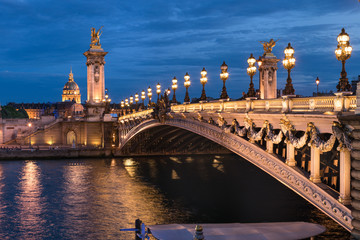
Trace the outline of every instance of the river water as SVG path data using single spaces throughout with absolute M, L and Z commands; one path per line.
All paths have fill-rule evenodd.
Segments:
M 7 161 L 0 161 L 0 239 L 114 239 L 133 240 L 133 234 L 120 232 L 119 229 L 133 227 L 135 219 L 139 218 L 147 224 L 186 223 L 210 223 L 303 221 L 319 223 L 325 226 L 328 231 L 315 239 L 349 239 L 349 234 L 337 224 L 286 187 L 245 160 L 235 155 L 190 155 L 186 156 L 102 159 Z

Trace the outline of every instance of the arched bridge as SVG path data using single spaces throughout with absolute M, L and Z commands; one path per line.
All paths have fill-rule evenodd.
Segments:
M 289 98 L 269 100 L 219 101 L 201 103 L 174 105 L 165 109 L 154 108 L 128 114 L 119 118 L 119 151 L 127 146 L 131 141 L 142 133 L 157 129 L 153 135 L 161 135 L 184 141 L 179 135 L 188 135 L 185 141 L 190 141 L 196 136 L 200 136 L 233 152 L 252 163 L 291 189 L 325 213 L 349 231 L 358 231 L 353 227 L 357 220 L 352 216 L 351 197 L 351 159 L 350 154 L 352 147 L 350 139 L 351 126 L 341 123 L 342 119 L 348 116 L 355 116 L 356 102 L 355 96 L 336 96 L 332 97 L 300 98 Z M 139 140 L 151 145 L 151 140 L 143 137 Z M 171 135 L 173 131 L 177 136 Z

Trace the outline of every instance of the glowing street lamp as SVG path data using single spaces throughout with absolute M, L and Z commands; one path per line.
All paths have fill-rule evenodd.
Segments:
M 159 100 L 159 96 L 161 92 L 161 86 L 159 82 L 156 86 L 157 100 L 158 102 Z
M 143 106 L 144 104 L 144 102 L 146 97 L 145 93 L 146 94 L 144 90 L 142 90 L 141 94 L 141 98 L 143 102 Z
M 249 85 L 249 89 L 247 95 L 249 97 L 255 97 L 256 95 L 253 82 L 253 76 L 255 75 L 256 71 L 257 70 L 255 65 L 256 61 L 255 57 L 254 59 L 252 52 L 251 54 L 247 61 L 249 66 L 247 69 L 247 73 L 250 77 L 251 80 Z
M 228 99 L 229 97 L 227 93 L 227 92 L 226 88 L 225 83 L 229 76 L 229 75 L 228 71 L 227 73 L 228 67 L 225 62 L 225 60 L 221 66 L 221 70 L 220 77 L 223 82 L 223 86 L 221 94 L 220 99 Z
M 207 72 L 204 67 L 203 70 L 201 72 L 201 76 L 200 81 L 203 87 L 202 92 L 200 99 L 202 101 L 206 101 L 207 97 L 206 98 L 205 85 L 206 84 L 208 79 L 207 76 Z
M 172 103 L 177 103 L 176 96 L 176 90 L 178 86 L 177 84 L 177 80 L 175 76 L 174 77 L 172 80 L 172 88 L 174 93 L 172 101 Z
M 129 106 L 129 101 L 127 97 L 125 100 L 125 105 L 128 106 Z
M 288 76 L 286 85 L 284 90 L 283 91 L 283 95 L 295 95 L 295 91 L 292 84 L 292 80 L 290 76 L 291 69 L 295 66 L 295 62 L 296 60 L 293 55 L 294 55 L 294 50 L 289 42 L 288 45 L 285 49 L 284 51 L 285 55 L 285 57 L 283 61 L 283 64 L 284 68 L 288 70 Z
M 190 79 L 190 77 L 188 73 L 187 72 L 184 76 L 184 81 L 185 79 L 184 85 L 186 89 L 186 92 L 184 100 L 185 103 L 189 103 L 190 101 L 189 95 L 188 93 L 188 89 L 191 84 Z
M 125 104 L 124 106 L 124 101 L 122 99 L 121 104 L 121 108 L 124 108 Z
M 29 134 L 29 148 L 33 147 L 31 145 L 31 134 Z M 30 121 L 28 124 L 29 130 L 32 126 L 32 124 Z
M 344 28 L 342 28 L 342 32 L 338 35 L 337 39 L 338 43 L 337 48 L 335 51 L 336 58 L 340 61 L 342 62 L 342 68 L 341 77 L 337 86 L 338 93 L 339 92 L 347 92 L 351 91 L 351 86 L 348 81 L 347 74 L 345 70 L 345 64 L 346 60 L 350 58 L 352 50 L 352 47 L 351 47 L 349 42 L 350 38 L 348 34 L 346 33 Z
M 135 105 L 136 109 L 138 105 L 137 105 L 139 100 L 139 96 L 137 92 L 135 95 L 135 99 L 136 107 Z
M 317 77 L 315 81 L 317 86 L 317 97 L 319 95 L 319 91 L 318 88 L 320 81 L 318 77 Z
M 134 99 L 132 95 L 130 97 L 130 106 L 131 104 L 132 106 L 133 102 Z
M 151 103 L 152 95 L 152 90 L 150 86 L 149 86 L 147 90 L 148 91 L 149 105 L 150 107 Z

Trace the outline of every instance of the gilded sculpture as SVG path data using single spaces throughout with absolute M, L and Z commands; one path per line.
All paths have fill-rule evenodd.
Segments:
M 100 30 L 104 27 L 102 26 L 97 30 L 97 32 L 95 28 L 91 28 L 91 42 L 90 47 L 93 48 L 101 48 L 100 39 L 101 33 L 102 35 L 102 30 Z
M 264 54 L 269 53 L 273 52 L 272 51 L 272 49 L 276 44 L 276 43 L 278 40 L 275 41 L 272 39 L 271 38 L 269 42 L 261 41 L 260 42 L 263 46 L 264 50 Z

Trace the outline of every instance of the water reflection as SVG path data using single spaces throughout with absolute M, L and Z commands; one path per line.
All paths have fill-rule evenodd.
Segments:
M 88 203 L 91 197 L 90 187 L 91 189 L 91 182 L 89 182 L 89 178 L 92 166 L 81 162 L 71 162 L 64 166 L 63 178 L 64 180 L 64 190 L 62 198 L 63 198 L 62 203 L 62 210 L 64 213 L 64 224 L 66 228 L 72 230 L 65 233 L 65 237 L 70 237 L 75 235 L 79 237 L 84 237 L 91 228 L 91 223 L 89 219 L 89 210 L 92 206 Z M 73 224 L 76 224 L 76 227 L 74 228 Z
M 133 227 L 135 219 L 140 218 L 147 224 L 213 222 L 309 221 L 324 224 L 328 228 L 336 229 L 336 234 L 327 232 L 326 238 L 330 240 L 334 236 L 344 239 L 348 236 L 344 230 L 327 217 L 284 186 L 246 161 L 234 155 L 212 155 L 194 156 L 128 158 L 118 159 L 53 160 L 0 162 L 0 224 L 0 239 L 7 239 L 134 239 L 132 233 L 120 233 L 118 229 Z
M 4 189 L 4 184 L 3 180 L 4 178 L 4 174 L 2 165 L 0 165 L 0 224 L 1 226 L 5 224 L 6 222 L 5 209 L 6 211 L 6 203 L 3 198 L 4 192 L 3 187 Z
M 41 173 L 39 167 L 35 161 L 26 161 L 21 173 L 21 176 L 19 184 L 19 194 L 16 198 L 16 202 L 18 206 L 17 219 L 20 237 L 18 238 L 25 239 L 29 239 L 35 236 L 43 233 L 46 220 L 42 218 L 42 214 L 44 210 L 43 200 L 41 196 L 42 192 Z

